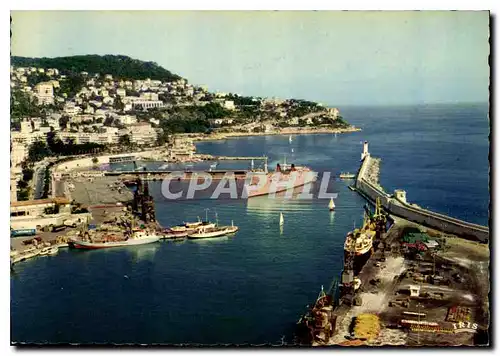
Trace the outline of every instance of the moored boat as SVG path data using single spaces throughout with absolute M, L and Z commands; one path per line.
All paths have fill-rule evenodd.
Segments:
M 294 164 L 288 165 L 286 161 L 282 164 L 278 163 L 274 172 L 268 172 L 266 160 L 264 171 L 251 171 L 252 178 L 248 185 L 245 185 L 246 195 L 248 198 L 282 192 L 299 187 L 303 186 L 309 183 L 316 181 L 317 177 L 317 173 L 312 171 L 309 167 L 295 166 Z
M 375 226 L 370 220 L 366 213 L 363 226 L 361 229 L 355 229 L 347 234 L 344 246 L 344 250 L 348 253 L 354 251 L 355 255 L 358 256 L 364 255 L 370 251 L 373 245 L 373 241 L 376 235 Z
M 238 227 L 234 226 L 221 226 L 223 227 L 202 228 L 192 233 L 188 234 L 188 238 L 191 239 L 199 239 L 219 237 L 227 235 L 235 232 L 238 231 Z
M 58 247 L 54 246 L 53 246 L 48 250 L 48 254 L 50 255 L 54 255 L 58 253 Z
M 128 238 L 109 240 L 105 239 L 97 241 L 91 241 L 72 239 L 68 242 L 69 246 L 70 247 L 78 249 L 97 249 L 117 247 L 130 246 L 140 245 L 147 244 L 159 241 L 160 238 L 161 237 L 154 232 L 150 232 L 146 230 L 135 230 Z
M 357 175 L 347 172 L 343 172 L 339 175 L 340 179 L 354 179 L 356 176 Z

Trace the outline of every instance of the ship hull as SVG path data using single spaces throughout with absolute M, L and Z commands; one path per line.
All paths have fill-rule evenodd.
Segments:
M 287 174 L 283 174 L 278 172 L 272 173 L 268 173 L 266 177 L 266 183 L 261 186 L 257 185 L 251 185 L 245 186 L 248 198 L 278 193 L 297 188 L 313 182 L 316 180 L 316 173 L 309 171 L 297 171 Z
M 199 232 L 191 234 L 188 234 L 188 238 L 191 239 L 202 239 L 219 237 L 234 233 L 239 230 L 238 229 L 237 227 L 230 227 L 223 230 L 216 231 L 210 232 Z
M 367 253 L 361 254 L 357 254 L 354 256 L 353 267 L 354 276 L 357 276 L 371 256 L 372 255 L 372 251 L 371 249 L 366 252 Z M 345 261 L 348 257 L 348 252 L 344 251 Z
M 158 236 L 150 236 L 152 237 L 143 238 L 135 240 L 131 239 L 123 241 L 103 242 L 90 242 L 78 240 L 72 240 L 68 242 L 69 246 L 76 249 L 103 249 L 108 248 L 130 246 L 134 246 L 152 243 L 159 241 L 160 237 Z

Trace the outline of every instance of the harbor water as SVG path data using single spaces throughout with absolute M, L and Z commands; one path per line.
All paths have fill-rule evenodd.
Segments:
M 160 182 L 149 184 L 155 200 L 158 221 L 165 226 L 204 218 L 206 208 L 212 221 L 216 212 L 220 223 L 238 225 L 240 229 L 236 235 L 210 240 L 173 242 L 167 241 L 136 247 L 89 251 L 60 250 L 57 256 L 40 257 L 17 264 L 11 276 L 11 341 L 16 342 L 85 343 L 240 344 L 277 344 L 290 341 L 294 325 L 309 303 L 313 303 L 322 285 L 327 288 L 342 268 L 344 235 L 362 220 L 364 200 L 346 187 L 350 182 L 332 180 L 329 191 L 338 192 L 334 214 L 328 211 L 329 199 L 298 200 L 270 199 L 264 196 L 245 200 L 197 200 L 167 201 L 162 197 Z M 255 156 L 268 155 L 270 169 L 286 156 L 289 163 L 304 164 L 319 172 L 332 171 L 332 177 L 346 171 L 357 172 L 363 140 L 369 141 L 371 154 L 382 158 L 380 183 L 389 191 L 399 188 L 406 189 L 409 202 L 468 221 L 487 225 L 489 201 L 488 175 L 489 129 L 487 105 L 439 105 L 422 107 L 342 108 L 342 114 L 347 121 L 361 127 L 364 131 L 346 134 L 293 135 L 291 143 L 288 136 L 260 136 L 199 143 L 197 147 L 199 152 L 221 155 Z M 217 168 L 247 168 L 250 162 L 221 162 Z M 163 163 L 146 163 L 151 169 Z M 280 228 L 280 212 L 284 217 L 284 225 Z

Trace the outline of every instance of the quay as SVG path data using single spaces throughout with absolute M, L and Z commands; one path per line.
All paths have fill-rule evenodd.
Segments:
M 353 267 L 353 252 L 344 251 L 344 267 L 341 276 L 334 279 L 340 282 L 326 294 L 322 291 L 313 307 L 299 320 L 296 336 L 297 343 L 315 346 L 339 345 L 344 346 L 436 346 L 489 345 L 490 314 L 489 309 L 490 278 L 489 271 L 490 255 L 487 228 L 428 211 L 406 203 L 403 193 L 396 191 L 397 198 L 390 197 L 378 184 L 379 160 L 370 157 L 366 142 L 356 183 L 356 191 L 376 206 L 376 213 L 369 218 L 372 222 L 380 220 L 377 211 L 382 211 L 386 225 L 375 224 L 377 233 L 362 265 L 357 272 Z M 391 199 L 397 200 L 398 205 L 391 203 Z
M 143 180 L 147 180 L 154 181 L 166 179 L 185 180 L 189 180 L 194 177 L 194 178 L 201 173 L 211 175 L 213 179 L 221 179 L 225 176 L 229 175 L 233 175 L 237 179 L 242 179 L 246 178 L 248 171 L 246 170 L 219 170 L 197 171 L 183 171 L 180 177 L 177 173 L 180 171 L 163 171 L 107 171 L 103 172 L 103 176 L 123 176 L 131 178 L 141 176 Z
M 218 161 L 227 160 L 231 161 L 246 160 L 262 160 L 267 161 L 269 157 L 265 156 L 216 156 L 208 154 L 197 154 L 196 157 L 205 161 L 211 160 Z

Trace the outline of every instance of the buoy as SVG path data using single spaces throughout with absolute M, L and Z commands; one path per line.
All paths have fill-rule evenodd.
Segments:
M 279 221 L 280 225 L 280 226 L 284 225 L 284 217 L 282 213 L 280 213 L 280 223 Z
M 328 206 L 330 211 L 334 211 L 335 207 L 335 205 L 332 197 L 331 199 Z

